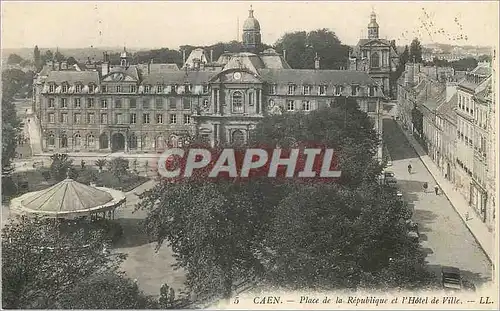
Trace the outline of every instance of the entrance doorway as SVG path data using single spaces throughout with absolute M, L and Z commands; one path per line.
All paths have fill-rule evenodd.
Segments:
M 104 133 L 99 136 L 99 149 L 107 149 L 109 147 L 108 144 L 108 137 L 106 133 Z
M 125 138 L 123 134 L 119 133 L 116 133 L 112 135 L 112 143 L 111 141 L 112 148 L 112 152 L 124 150 L 125 148 Z

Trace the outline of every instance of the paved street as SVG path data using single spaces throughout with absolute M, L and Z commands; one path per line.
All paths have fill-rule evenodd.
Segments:
M 463 272 L 464 276 L 475 283 L 477 287 L 492 279 L 492 267 L 486 256 L 444 194 L 435 195 L 434 190 L 436 182 L 420 160 L 394 120 L 387 118 L 384 122 L 384 139 L 392 159 L 392 166 L 387 169 L 394 171 L 405 199 L 415 209 L 414 220 L 420 224 L 421 244 L 428 255 L 427 259 L 429 266 L 432 271 L 438 272 L 441 265 L 448 265 L 460 268 Z M 412 174 L 407 173 L 408 162 L 412 164 L 413 170 Z M 424 193 L 423 182 L 428 182 L 429 186 L 428 190 Z

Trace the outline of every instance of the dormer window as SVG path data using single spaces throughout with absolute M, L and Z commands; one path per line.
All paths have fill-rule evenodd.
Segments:
M 82 91 L 82 85 L 81 84 L 77 84 L 75 88 L 75 90 L 78 94 L 79 93 Z
M 117 85 L 116 88 L 116 93 L 121 93 L 122 91 L 122 90 L 120 85 Z
M 63 93 L 67 93 L 68 91 L 68 86 L 65 82 L 62 86 L 62 91 Z
M 93 93 L 95 90 L 95 85 L 93 84 L 89 84 L 89 92 Z
M 352 85 L 351 88 L 351 95 L 353 96 L 357 96 L 359 92 L 359 86 L 357 85 Z
M 338 96 L 342 95 L 343 89 L 343 87 L 341 86 L 336 86 L 335 89 L 335 95 Z
M 208 84 L 204 84 L 203 87 L 203 94 L 207 94 L 209 92 L 209 88 Z
M 327 91 L 327 85 L 320 85 L 319 88 L 319 95 L 326 95 Z
M 131 85 L 130 88 L 130 93 L 136 93 L 137 90 L 135 85 Z
M 145 93 L 149 93 L 150 91 L 150 85 L 145 85 L 144 87 L 144 91 Z
M 303 88 L 303 95 L 310 95 L 311 91 L 311 86 L 309 85 L 304 85 Z
M 269 91 L 270 95 L 276 95 L 277 93 L 277 86 L 276 84 L 272 84 L 271 86 L 270 84 L 270 88 Z
M 107 93 L 107 86 L 106 85 L 102 85 L 102 91 L 103 93 Z
M 294 84 L 289 84 L 288 87 L 288 95 L 294 95 L 296 90 L 296 85 Z
M 374 97 L 372 96 L 376 96 L 376 91 L 377 87 L 375 86 L 370 86 L 369 89 L 369 96 Z
M 186 84 L 185 87 L 186 92 L 192 92 L 192 85 L 190 84 Z
M 161 84 L 157 85 L 156 89 L 157 93 L 162 93 L 164 88 L 163 85 L 159 85 Z
M 55 89 L 55 85 L 51 83 L 50 85 L 49 83 L 49 91 L 50 93 L 54 93 Z

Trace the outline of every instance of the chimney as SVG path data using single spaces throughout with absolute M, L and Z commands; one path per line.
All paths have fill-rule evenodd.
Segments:
M 210 63 L 213 63 L 213 50 L 210 50 Z
M 61 63 L 59 60 L 58 65 L 58 71 L 62 70 L 61 69 Z
M 286 50 L 283 50 L 283 57 L 286 62 Z
M 315 61 L 314 65 L 316 70 L 319 70 L 320 68 L 320 59 L 317 54 L 317 52 L 314 60 Z
M 109 63 L 105 61 L 101 65 L 101 74 L 102 76 L 106 76 L 109 72 Z
M 150 63 L 149 61 L 147 66 L 148 76 L 151 72 L 151 65 L 153 61 L 151 58 Z
M 185 64 L 186 60 L 185 50 L 183 50 L 182 53 L 183 60 L 183 64 Z

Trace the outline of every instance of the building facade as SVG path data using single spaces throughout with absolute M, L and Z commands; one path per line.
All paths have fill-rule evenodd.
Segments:
M 119 65 L 111 65 L 105 55 L 104 60 L 97 70 L 78 71 L 74 70 L 52 70 L 36 79 L 34 109 L 40 121 L 44 152 L 111 152 L 118 151 L 131 152 L 161 152 L 168 146 L 177 146 L 183 143 L 187 137 L 199 136 L 213 144 L 230 143 L 241 144 L 246 142 L 253 127 L 267 114 L 307 112 L 329 105 L 343 96 L 356 97 L 359 106 L 373 119 L 375 130 L 382 135 L 381 106 L 382 90 L 366 72 L 342 70 L 302 70 L 291 69 L 282 56 L 270 49 L 258 54 L 249 52 L 225 53 L 214 63 L 208 63 L 204 52 L 192 51 L 198 54 L 188 58 L 189 65 L 180 70 L 166 64 L 130 64 L 130 56 L 124 51 Z M 251 9 L 249 19 L 244 23 L 243 44 L 250 50 L 260 43 L 260 26 Z
M 481 64 L 472 71 L 466 74 L 466 78 L 458 84 L 457 120 L 457 159 L 459 178 L 458 182 L 459 188 L 476 212 L 481 220 L 493 227 L 495 217 L 493 208 L 495 192 L 491 192 L 492 186 L 488 184 L 495 181 L 489 177 L 489 171 L 495 168 L 490 157 L 494 156 L 495 150 L 488 141 L 492 141 L 489 121 L 492 117 L 491 113 L 493 104 L 491 95 L 492 81 L 492 70 L 487 64 Z
M 379 26 L 376 20 L 376 14 L 372 12 L 367 29 L 367 38 L 360 40 L 349 57 L 349 69 L 363 71 L 367 72 L 378 84 L 381 88 L 382 93 L 387 97 L 395 98 L 397 93 L 397 88 L 396 81 L 392 81 L 392 74 L 397 68 L 399 61 L 399 57 L 396 50 L 395 41 L 391 41 L 379 38 Z

